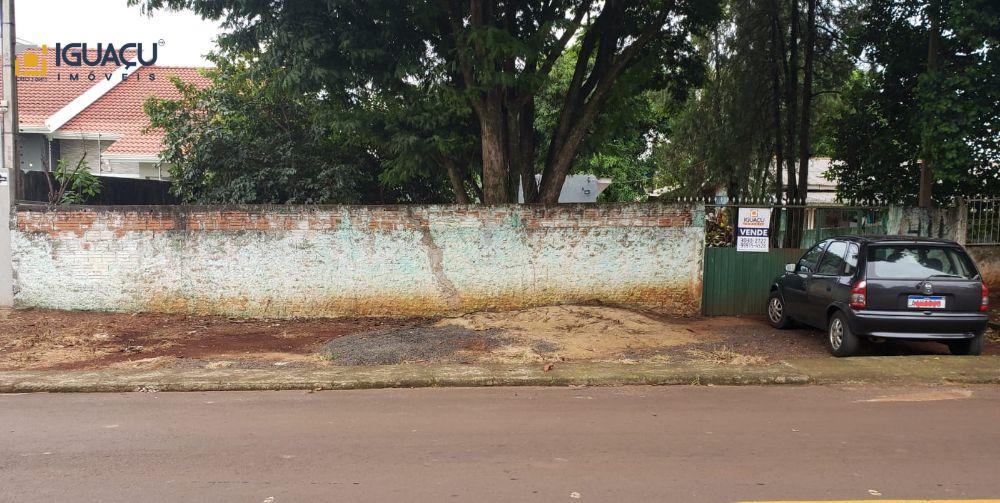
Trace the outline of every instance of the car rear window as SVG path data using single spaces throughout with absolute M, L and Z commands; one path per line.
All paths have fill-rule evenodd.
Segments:
M 971 279 L 975 274 L 971 261 L 963 251 L 955 247 L 930 245 L 911 245 L 882 245 L 869 247 L 867 274 L 872 277 L 891 279 L 924 279 L 932 276 Z

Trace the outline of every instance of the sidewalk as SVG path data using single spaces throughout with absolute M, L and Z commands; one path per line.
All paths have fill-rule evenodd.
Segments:
M 72 392 L 316 390 L 425 387 L 528 386 L 713 385 L 845 384 L 1000 384 L 1000 357 L 893 356 L 889 357 L 859 357 L 847 359 L 795 359 L 775 364 L 735 366 L 692 362 L 668 364 L 557 363 L 548 370 L 539 365 L 476 364 L 468 365 L 442 364 L 415 364 L 329 367 L 321 369 L 168 369 L 133 371 L 0 371 L 0 393 L 43 392 Z

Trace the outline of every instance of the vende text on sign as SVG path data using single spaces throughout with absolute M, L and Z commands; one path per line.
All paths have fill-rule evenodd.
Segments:
M 737 228 L 737 236 L 760 237 L 769 237 L 769 228 L 741 228 Z

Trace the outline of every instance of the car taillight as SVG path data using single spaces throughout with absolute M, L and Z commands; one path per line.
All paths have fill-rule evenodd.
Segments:
M 989 291 L 985 283 L 981 283 L 981 298 L 980 311 L 988 311 L 989 307 Z
M 866 307 L 867 283 L 865 280 L 859 280 L 854 286 L 851 291 L 849 304 L 851 308 L 858 309 L 863 309 Z

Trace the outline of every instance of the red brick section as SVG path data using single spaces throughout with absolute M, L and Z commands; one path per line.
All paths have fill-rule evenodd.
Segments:
M 446 206 L 371 206 L 199 207 L 195 206 L 116 208 L 19 208 L 16 215 L 16 229 L 22 232 L 55 235 L 70 232 L 80 235 L 87 231 L 110 231 L 120 236 L 127 232 L 198 231 L 314 231 L 335 229 L 344 225 L 376 231 L 415 230 L 426 228 L 431 220 L 438 224 L 473 227 L 485 225 L 523 227 L 527 229 L 624 227 L 684 227 L 693 225 L 692 207 L 654 204 L 609 204 L 605 205 L 516 206 L 508 207 Z

